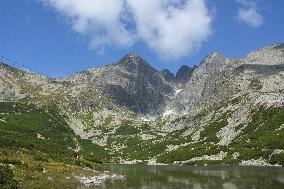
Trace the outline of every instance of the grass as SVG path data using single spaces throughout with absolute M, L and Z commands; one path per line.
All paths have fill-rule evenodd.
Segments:
M 112 123 L 113 119 L 113 118 L 114 117 L 110 116 L 105 119 L 103 124 L 102 127 L 106 127 L 110 125 Z
M 162 155 L 158 157 L 158 162 L 169 164 L 173 163 L 175 161 L 184 161 L 189 160 L 195 157 L 200 157 L 204 155 L 209 155 L 216 154 L 225 149 L 224 148 L 223 146 L 211 145 L 210 144 L 206 145 L 206 148 L 203 147 L 205 146 L 201 143 L 197 143 L 195 144 L 191 144 L 187 146 L 181 147 L 180 147 L 176 150 L 169 152 L 167 152 Z
M 64 116 L 61 116 L 57 110 L 49 107 L 41 108 L 31 104 L 16 102 L 0 102 L 0 163 L 5 164 L 11 164 L 16 167 L 13 170 L 16 180 L 21 182 L 21 188 L 58 188 L 64 186 L 73 188 L 79 184 L 77 179 L 71 173 L 79 176 L 93 173 L 82 168 L 89 167 L 94 169 L 98 169 L 102 163 L 108 161 L 109 156 L 107 151 L 104 148 L 94 144 L 90 141 L 81 139 L 75 135 L 73 131 L 68 125 Z M 80 156 L 79 160 L 75 159 L 75 155 Z M 80 147 L 78 152 L 74 150 Z M 66 181 L 66 177 L 71 178 Z M 48 170 L 46 173 L 44 170 Z
M 205 139 L 205 141 L 210 142 L 218 143 L 219 142 L 219 138 L 217 136 L 218 131 L 219 131 L 228 124 L 227 119 L 229 115 L 229 113 L 224 113 L 219 119 L 215 121 L 206 126 L 204 130 L 200 133 L 200 137 Z
M 12 170 L 9 167 L 9 166 L 0 165 L 0 188 L 5 189 L 17 189 L 18 187 L 18 182 L 14 179 L 14 175 Z
M 89 111 L 87 112 L 81 113 L 79 114 L 79 118 L 83 121 L 84 125 L 88 128 L 92 128 L 94 127 L 93 112 L 94 111 Z
M 71 165 L 64 163 L 51 160 L 45 161 L 41 161 L 35 160 L 33 155 L 27 150 L 25 150 L 18 156 L 13 153 L 14 152 L 9 150 L 5 152 L 6 161 L 13 165 L 13 171 L 14 179 L 16 179 L 18 183 L 17 186 L 22 189 L 39 188 L 47 189 L 50 188 L 77 188 L 80 184 L 78 180 L 75 176 L 81 177 L 84 176 L 92 176 L 97 175 L 92 170 L 88 169 L 84 169 L 84 166 L 80 165 Z M 94 168 L 99 170 L 100 168 L 97 164 Z
M 273 154 L 270 159 L 270 163 L 273 164 L 277 164 L 283 166 L 284 166 L 284 153 L 279 153 L 281 154 Z
M 255 90 L 261 90 L 262 88 L 262 83 L 257 79 L 252 79 L 250 83 L 250 87 Z
M 45 168 L 55 164 L 59 166 L 71 165 L 79 168 L 84 166 L 95 168 L 99 164 L 106 162 L 116 162 L 121 158 L 128 160 L 140 159 L 145 162 L 153 157 L 157 157 L 158 162 L 165 163 L 172 163 L 175 161 L 184 161 L 189 160 L 195 157 L 218 154 L 220 151 L 227 152 L 227 156 L 222 160 L 215 161 L 201 160 L 190 162 L 192 164 L 236 164 L 243 160 L 257 159 L 261 157 L 265 159 L 271 163 L 283 165 L 283 154 L 275 154 L 271 155 L 274 149 L 284 149 L 283 139 L 284 135 L 283 129 L 279 129 L 284 123 L 284 107 L 272 108 L 256 107 L 251 110 L 251 122 L 247 125 L 240 125 L 236 128 L 242 132 L 230 146 L 223 146 L 217 145 L 219 139 L 216 134 L 222 128 L 228 124 L 227 120 L 230 115 L 229 111 L 217 117 L 201 131 L 200 136 L 201 141 L 180 147 L 172 151 L 166 152 L 168 145 L 181 145 L 192 141 L 190 136 L 182 136 L 185 130 L 175 131 L 163 137 L 158 135 L 157 131 L 146 124 L 138 127 L 129 121 L 124 121 L 114 134 L 109 135 L 106 148 L 112 149 L 115 146 L 126 146 L 111 155 L 104 147 L 94 144 L 88 140 L 83 140 L 76 136 L 67 124 L 64 117 L 60 115 L 56 109 L 48 108 L 39 108 L 33 105 L 22 103 L 14 103 L 2 102 L 0 106 L 0 129 L 1 134 L 0 139 L 0 149 L 8 151 L 11 155 L 1 155 L 0 162 L 13 164 L 24 169 L 40 172 Z M 144 134 L 149 134 L 155 137 L 144 141 L 139 134 L 143 131 Z M 17 159 L 16 152 L 19 150 L 28 157 L 28 161 L 24 158 Z M 112 121 L 112 117 L 105 119 L 105 131 L 108 131 L 107 127 Z M 232 152 L 239 152 L 240 156 L 236 159 L 232 158 Z M 82 159 L 78 160 L 73 159 L 75 154 L 79 154 Z M 80 151 L 76 153 L 74 149 L 80 146 Z
M 221 146 L 215 145 L 219 140 L 216 134 L 219 130 L 228 124 L 227 119 L 230 113 L 226 113 L 221 116 L 215 121 L 204 127 L 206 128 L 200 133 L 200 135 L 202 142 L 200 142 L 179 148 L 175 150 L 161 154 L 158 158 L 158 162 L 170 164 L 176 161 L 184 161 L 192 159 L 194 157 L 200 157 L 206 155 L 211 155 L 219 153 L 221 151 L 227 152 L 228 154 L 223 160 L 213 161 L 204 160 L 200 161 L 193 161 L 189 164 L 236 164 L 243 160 L 257 159 L 262 158 L 273 164 L 283 165 L 284 159 L 284 153 L 276 154 L 271 155 L 274 149 L 284 149 L 284 130 L 279 128 L 284 124 L 284 107 L 272 108 L 257 107 L 253 109 L 251 113 L 252 117 L 251 122 L 246 126 L 242 124 L 237 127 L 236 130 L 242 129 L 241 134 L 228 146 Z M 237 159 L 233 159 L 232 154 L 234 152 L 239 152 L 239 155 Z
M 245 148 L 250 148 L 271 149 L 284 149 L 284 129 L 278 130 L 284 123 L 284 107 L 276 108 L 268 108 L 261 107 L 252 111 L 252 119 L 250 123 L 242 131 L 242 135 L 238 137 L 236 141 L 232 145 Z
M 131 124 L 132 123 L 128 121 L 124 121 L 121 125 L 116 131 L 116 135 L 134 135 L 139 133 L 139 130 Z
M 40 151 L 49 154 L 52 158 L 57 159 L 63 160 L 72 154 L 72 150 L 77 146 L 72 139 L 76 136 L 67 124 L 55 110 L 51 109 L 44 110 L 35 107 L 31 105 L 26 105 L 18 103 L 0 103 L 0 112 L 5 114 L 0 116 L 5 122 L 2 121 L 0 124 L 0 129 L 1 133 L 0 140 L 0 147 L 5 148 L 12 148 L 16 150 L 20 148 L 25 148 L 31 150 Z

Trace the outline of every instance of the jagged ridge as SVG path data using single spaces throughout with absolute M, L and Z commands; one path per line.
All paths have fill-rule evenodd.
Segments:
M 1 65 L 0 74 L 0 83 L 1 99 L 7 101 L 27 101 L 43 107 L 48 106 L 56 107 L 66 116 L 69 124 L 74 131 L 83 138 L 90 139 L 106 149 L 110 149 L 113 159 L 120 162 L 137 159 L 151 163 L 159 162 L 168 163 L 188 163 L 215 160 L 221 162 L 247 164 L 254 162 L 265 164 L 282 164 L 283 150 L 283 128 L 284 120 L 283 116 L 284 88 L 284 66 L 283 45 L 277 45 L 268 46 L 253 52 L 242 58 L 227 58 L 217 53 L 213 53 L 206 57 L 199 66 L 194 68 L 182 67 L 176 76 L 165 70 L 160 72 L 154 69 L 138 55 L 132 53 L 122 58 L 119 62 L 99 68 L 92 68 L 84 72 L 77 73 L 69 77 L 58 79 L 50 79 L 37 74 L 24 72 L 10 67 Z M 257 154 L 254 149 L 246 149 L 250 146 L 254 148 L 258 146 L 266 153 Z M 258 123 L 257 121 L 262 115 L 266 115 L 269 124 L 264 120 Z M 275 142 L 268 137 L 263 138 L 262 136 L 274 136 Z M 135 149 L 143 147 L 140 153 Z M 257 137 L 253 134 L 258 130 Z M 256 128 L 257 123 L 262 126 Z

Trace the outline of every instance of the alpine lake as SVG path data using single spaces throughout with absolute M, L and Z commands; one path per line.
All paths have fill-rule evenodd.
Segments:
M 284 168 L 276 167 L 255 167 L 233 166 L 156 166 L 134 165 L 107 165 L 105 170 L 115 174 L 122 175 L 125 177 L 121 180 L 109 180 L 100 185 L 92 185 L 87 187 L 83 186 L 78 186 L 77 189 L 83 189 L 87 188 L 96 189 L 284 189 Z

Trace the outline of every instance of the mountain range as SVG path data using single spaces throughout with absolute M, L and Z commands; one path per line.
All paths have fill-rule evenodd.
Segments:
M 216 53 L 209 54 L 199 65 L 194 67 L 182 66 L 174 76 L 168 69 L 158 71 L 136 53 L 129 53 L 116 63 L 97 68 L 93 68 L 62 78 L 49 78 L 39 74 L 21 70 L 4 63 L 0 63 L 0 101 L 4 107 L 8 104 L 11 109 L 10 114 L 18 115 L 17 111 L 13 111 L 13 106 L 30 107 L 46 110 L 52 109 L 60 115 L 58 122 L 65 121 L 75 135 L 71 137 L 77 140 L 83 140 L 92 141 L 99 151 L 84 149 L 84 153 L 100 153 L 104 156 L 98 156 L 100 161 L 120 163 L 171 164 L 230 164 L 253 165 L 284 165 L 284 44 L 274 44 L 257 50 L 241 58 L 228 58 Z M 8 128 L 9 120 L 5 112 L 0 112 L 0 127 L 2 131 L 16 132 Z M 35 129 L 33 135 L 23 137 L 33 137 L 40 141 L 49 139 L 43 131 Z M 22 133 L 20 124 L 16 124 L 17 132 Z M 3 135 L 2 140 L 9 140 L 8 136 Z

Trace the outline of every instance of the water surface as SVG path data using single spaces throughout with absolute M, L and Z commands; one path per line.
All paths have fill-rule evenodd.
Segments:
M 100 186 L 95 186 L 90 188 L 107 189 L 284 189 L 284 168 L 258 167 L 242 167 L 238 166 L 234 167 L 218 166 L 197 167 L 193 166 L 149 166 L 127 165 L 111 165 L 106 168 L 109 172 L 124 175 L 127 177 L 123 180 L 109 181 Z

